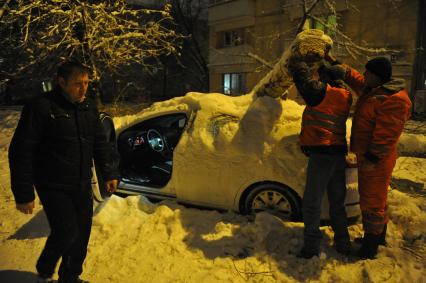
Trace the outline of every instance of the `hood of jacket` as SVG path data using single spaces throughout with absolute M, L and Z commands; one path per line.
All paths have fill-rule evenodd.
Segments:
M 387 92 L 394 93 L 398 92 L 405 88 L 405 80 L 401 78 L 390 78 L 392 79 L 381 86 L 381 87 L 387 91 Z

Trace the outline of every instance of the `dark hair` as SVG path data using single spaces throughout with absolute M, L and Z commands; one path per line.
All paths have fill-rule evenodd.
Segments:
M 82 74 L 90 74 L 91 72 L 90 68 L 77 61 L 71 60 L 70 61 L 66 61 L 59 66 L 57 70 L 57 77 L 61 77 L 65 79 L 68 79 L 71 74 L 75 71 L 76 71 Z

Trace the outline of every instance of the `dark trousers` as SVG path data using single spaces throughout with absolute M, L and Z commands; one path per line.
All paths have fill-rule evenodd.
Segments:
M 329 202 L 329 212 L 331 225 L 335 234 L 334 239 L 336 245 L 343 245 L 349 242 L 349 236 L 347 228 L 347 217 L 344 203 L 346 195 L 346 190 L 345 173 L 346 163 L 344 155 L 338 155 L 311 153 L 309 159 L 307 171 L 307 177 L 303 201 L 304 238 L 304 248 L 309 251 L 315 253 L 319 252 L 320 243 L 322 236 L 320 228 L 321 203 L 326 190 Z
M 87 247 L 91 230 L 93 210 L 92 192 L 90 186 L 73 191 L 46 190 L 36 189 L 47 217 L 51 231 L 44 248 L 37 262 L 36 268 L 39 274 L 46 277 L 51 277 L 60 258 L 62 257 L 62 261 L 58 273 L 60 279 L 65 281 L 77 278 L 82 272 L 82 266 L 87 253 Z

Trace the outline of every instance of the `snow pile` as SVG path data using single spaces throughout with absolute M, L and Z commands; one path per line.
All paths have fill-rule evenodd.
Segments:
M 203 211 L 183 207 L 170 202 L 160 203 L 153 211 L 151 206 L 141 205 L 147 202 L 143 197 L 130 197 L 123 199 L 113 196 L 94 219 L 93 235 L 89 248 L 89 255 L 85 265 L 85 276 L 96 282 L 247 282 L 299 282 L 303 281 L 326 282 L 417 282 L 425 275 L 422 264 L 405 244 L 415 238 L 417 247 L 411 246 L 414 251 L 424 247 L 424 239 L 419 238 L 419 234 L 404 231 L 401 227 L 412 221 L 416 224 L 425 224 L 425 211 L 420 211 L 417 203 L 402 206 L 406 209 L 392 211 L 389 232 L 389 247 L 381 247 L 378 259 L 373 261 L 355 261 L 337 254 L 331 246 L 332 234 L 330 227 L 322 228 L 325 235 L 322 246 L 323 251 L 320 256 L 311 260 L 297 259 L 294 254 L 301 248 L 303 240 L 303 225 L 299 223 L 283 222 L 273 216 L 263 213 L 258 214 L 254 221 L 249 221 L 246 217 L 230 213 L 219 213 L 215 211 Z M 401 193 L 397 194 L 391 193 L 391 206 L 397 207 L 406 202 L 413 203 L 409 197 Z M 350 227 L 351 236 L 360 235 L 360 225 Z
M 377 260 L 355 261 L 337 254 L 331 246 L 333 234 L 329 226 L 323 227 L 324 236 L 321 255 L 310 260 L 299 259 L 294 256 L 301 247 L 303 240 L 303 224 L 282 221 L 265 213 L 258 214 L 254 220 L 231 212 L 221 213 L 211 210 L 200 210 L 181 206 L 173 202 L 164 202 L 154 205 L 141 196 L 122 198 L 114 196 L 96 208 L 88 255 L 84 269 L 83 277 L 94 282 L 323 282 L 422 282 L 426 276 L 424 255 L 425 249 L 426 206 L 424 190 L 401 191 L 398 182 L 396 188 L 389 193 L 389 206 L 390 218 L 388 238 L 389 247 L 381 247 Z M 238 133 L 255 129 L 264 134 L 267 125 L 270 133 L 257 151 L 252 149 L 248 155 L 255 158 L 268 153 L 268 142 L 278 140 L 286 134 L 294 133 L 296 142 L 302 107 L 293 102 L 276 100 L 266 97 L 254 99 L 250 96 L 231 98 L 216 94 L 206 95 L 193 93 L 186 96 L 158 104 L 140 115 L 152 115 L 165 107 L 172 109 L 204 109 L 195 122 L 200 123 L 212 117 L 215 109 L 241 120 L 240 125 L 229 118 L 221 120 L 221 127 L 215 132 L 210 128 L 198 129 L 199 133 L 186 135 L 189 144 L 196 139 L 207 150 L 212 150 L 228 143 L 227 153 L 234 153 L 242 142 Z M 47 222 L 37 200 L 34 215 L 24 215 L 16 211 L 10 189 L 6 143 L 0 149 L 0 172 L 2 179 L 0 210 L 0 282 L 34 282 L 35 263 L 48 234 Z M 400 157 L 395 168 L 394 178 L 408 180 L 415 183 L 424 183 L 426 167 L 422 158 Z M 8 123 L 0 125 L 1 138 L 9 141 L 20 114 L 14 111 Z M 122 126 L 132 123 L 139 118 L 128 116 L 114 120 Z M 361 224 L 350 226 L 350 233 L 352 238 L 362 235 Z M 272 116 L 277 122 L 272 127 L 266 123 Z M 212 140 L 212 132 L 217 136 Z M 286 124 L 278 123 L 285 120 Z
M 426 242 L 426 204 L 423 199 L 416 198 L 393 189 L 390 193 L 389 210 L 390 218 L 395 225 L 400 225 L 404 226 L 404 230 L 401 231 L 402 240 L 409 242 L 406 244 L 413 244 L 418 241 Z
M 397 182 L 398 187 L 401 189 L 405 184 L 405 188 L 412 188 L 418 191 L 415 193 L 426 193 L 425 183 L 426 183 L 426 158 L 403 157 L 399 157 L 395 166 L 394 172 L 392 177 L 394 182 Z
M 0 149 L 5 150 L 7 150 L 11 138 L 14 132 L 16 125 L 18 119 L 19 119 L 20 115 L 20 111 L 0 111 L 0 120 L 2 124 L 0 128 Z
M 399 151 L 401 155 L 416 156 L 421 156 L 425 157 L 426 155 L 426 136 L 425 134 L 421 134 L 403 133 L 399 139 L 398 150 Z

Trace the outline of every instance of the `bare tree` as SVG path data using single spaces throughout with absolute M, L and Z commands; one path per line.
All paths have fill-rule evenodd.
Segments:
M 128 71 L 130 66 L 137 66 L 148 70 L 156 67 L 158 57 L 179 53 L 182 36 L 175 32 L 171 10 L 171 5 L 165 5 L 162 10 L 138 9 L 128 6 L 124 0 L 109 1 L 59 0 L 35 0 L 31 1 L 17 0 L 3 6 L 4 13 L 0 20 L 0 57 L 3 61 L 0 74 L 2 82 L 13 78 L 38 77 L 50 77 L 58 62 L 65 59 L 76 58 L 91 67 L 93 71 L 93 79 L 97 81 L 106 74 L 122 73 Z
M 208 35 L 207 16 L 208 0 L 169 0 L 173 8 L 173 14 L 176 21 L 179 25 L 179 31 L 186 36 L 184 43 L 185 48 L 183 51 L 188 57 L 186 64 L 192 66 L 183 66 L 186 67 L 191 67 L 187 69 L 197 81 L 197 86 L 192 86 L 201 91 L 207 91 L 209 86 L 209 71 L 207 65 L 207 54 L 208 46 L 207 39 Z
M 161 58 L 161 68 L 146 78 L 150 82 L 152 86 L 149 91 L 153 94 L 151 100 L 163 100 L 172 97 L 184 95 L 189 91 L 194 91 L 207 92 L 209 88 L 209 71 L 207 66 L 208 46 L 208 33 L 207 14 L 208 0 L 167 0 L 168 3 L 172 5 L 171 13 L 176 24 L 176 32 L 183 35 L 182 46 L 180 52 L 180 56 Z
M 330 32 L 335 34 L 334 38 L 334 42 L 339 45 L 344 47 L 346 51 L 352 58 L 356 59 L 359 55 L 372 54 L 391 54 L 401 52 L 399 50 L 384 48 L 371 48 L 356 43 L 341 30 L 341 25 L 327 23 L 322 19 L 314 14 L 314 12 L 322 3 L 323 13 L 324 14 L 334 15 L 338 19 L 338 14 L 336 10 L 336 1 L 332 0 L 301 0 L 300 5 L 303 12 L 303 15 L 299 23 L 296 31 L 296 35 L 302 31 L 307 19 L 311 19 L 319 23 L 330 31 Z M 356 10 L 358 9 L 349 0 L 345 0 L 345 5 L 349 8 Z M 388 0 L 389 4 L 396 6 L 395 0 Z

